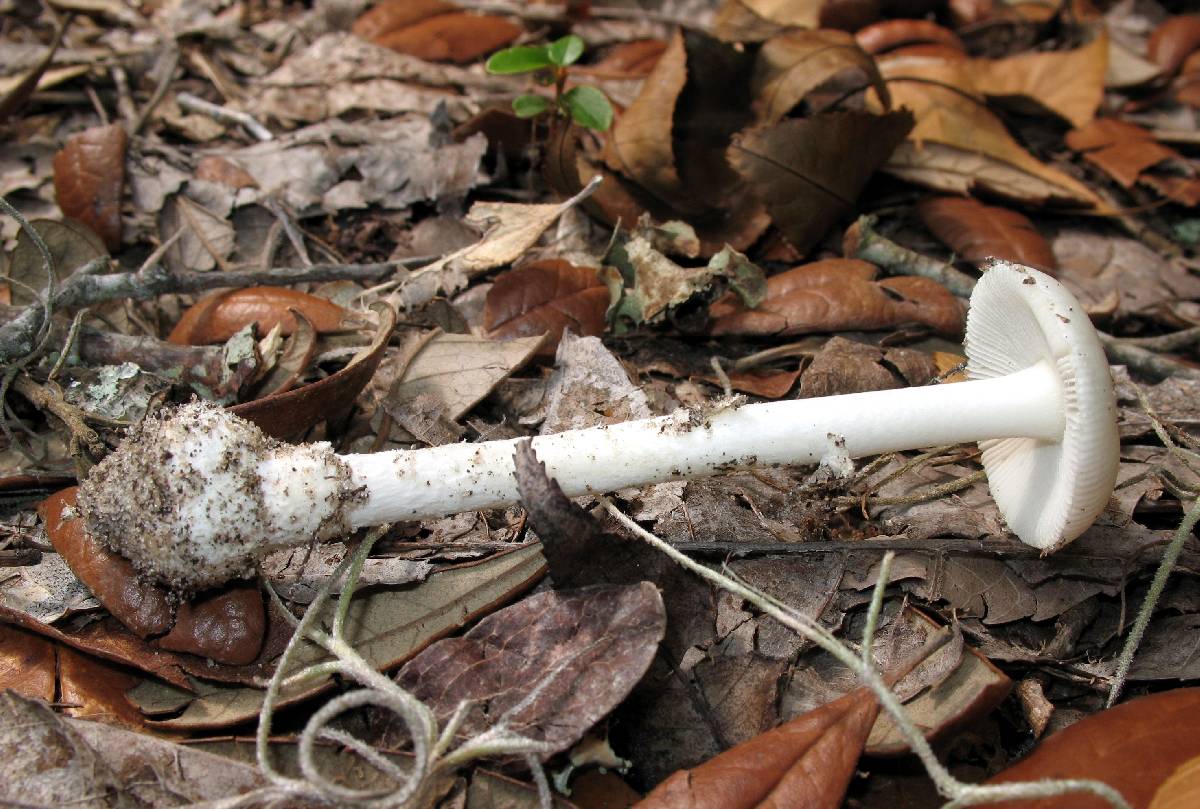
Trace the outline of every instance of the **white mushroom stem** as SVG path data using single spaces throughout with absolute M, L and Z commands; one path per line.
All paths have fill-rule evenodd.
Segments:
M 843 439 L 846 453 L 853 459 L 892 451 L 1018 436 L 1053 441 L 1063 433 L 1062 389 L 1056 373 L 1044 363 L 1003 378 L 732 407 L 704 413 L 682 410 L 669 416 L 541 436 L 531 441 L 536 455 L 569 497 L 678 479 L 700 477 L 751 466 L 818 464 Z M 417 450 L 342 456 L 355 483 L 367 493 L 365 501 L 350 507 L 349 520 L 354 527 L 425 518 L 512 504 L 519 500 L 514 471 L 515 440 L 450 445 Z M 263 463 L 264 479 L 280 481 L 288 476 L 286 458 Z
M 669 416 L 534 438 L 533 449 L 568 495 L 605 491 L 759 465 L 813 464 L 832 452 L 861 457 L 892 451 L 979 440 L 994 497 L 1010 527 L 1025 542 L 1050 551 L 1078 536 L 1104 507 L 1115 482 L 1118 443 L 1111 381 L 1100 341 L 1075 300 L 1057 282 L 1033 270 L 1000 263 L 977 285 L 968 319 L 967 344 L 972 382 L 673 413 Z M 340 457 L 326 444 L 291 446 L 268 440 L 252 425 L 216 407 L 196 403 L 144 423 L 82 483 L 78 499 L 92 534 L 132 561 L 141 570 L 182 590 L 195 590 L 252 572 L 257 561 L 276 549 L 344 536 L 354 528 L 512 504 L 519 500 L 513 461 L 516 440 Z

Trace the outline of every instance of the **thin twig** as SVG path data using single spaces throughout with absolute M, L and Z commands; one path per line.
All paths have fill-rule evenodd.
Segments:
M 182 109 L 206 115 L 220 122 L 239 125 L 260 141 L 269 141 L 274 139 L 274 134 L 249 114 L 212 103 L 186 92 L 179 92 L 176 96 L 176 101 Z

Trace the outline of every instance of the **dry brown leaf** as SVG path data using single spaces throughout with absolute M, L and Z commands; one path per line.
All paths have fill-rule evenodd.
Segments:
M 1076 127 L 1083 126 L 1093 119 L 1103 97 L 1108 64 L 1109 38 L 1103 27 L 1096 27 L 1090 42 L 1078 48 L 1061 51 L 1025 53 L 1001 59 L 971 59 L 963 63 L 963 67 L 978 91 L 989 97 L 1026 98 L 1059 115 Z
M 1200 757 L 1195 757 L 1180 765 L 1157 790 L 1148 809 L 1193 809 L 1200 804 Z
M 325 299 L 286 287 L 250 287 L 211 293 L 186 310 L 168 337 L 169 343 L 198 345 L 224 342 L 250 323 L 256 323 L 259 334 L 265 335 L 278 325 L 284 335 L 292 334 L 297 324 L 290 310 L 298 310 L 319 334 L 356 330 L 370 325 L 368 319 Z
M 577 266 L 561 259 L 545 259 L 499 275 L 487 294 L 484 312 L 484 325 L 488 337 L 502 339 L 548 334 L 539 349 L 540 353 L 551 355 L 555 352 L 565 328 L 580 336 L 600 336 L 605 330 L 605 316 L 609 302 L 609 289 L 598 277 L 595 268 Z
M 1200 181 L 1195 170 L 1179 153 L 1156 141 L 1150 132 L 1134 124 L 1116 119 L 1104 118 L 1068 133 L 1065 139 L 1069 147 L 1083 153 L 1084 158 L 1097 166 L 1127 189 L 1137 183 L 1149 186 L 1173 201 L 1190 206 L 1200 204 Z M 1183 170 L 1183 175 L 1149 171 L 1160 164 L 1168 164 Z
M 945 192 L 967 194 L 976 188 L 1033 204 L 1052 203 L 1087 207 L 1097 212 L 1109 210 L 1089 188 L 1066 174 L 1041 163 L 1015 141 L 1000 120 L 987 108 L 962 63 L 904 57 L 884 59 L 879 64 L 897 108 L 907 107 L 916 118 L 916 125 L 882 169 L 904 179 Z
M 164 649 L 189 652 L 228 665 L 244 665 L 256 659 L 266 633 L 265 618 L 261 596 L 256 585 L 234 586 L 215 595 L 210 594 L 175 607 L 175 601 L 166 590 L 139 577 L 127 560 L 105 548 L 87 533 L 80 518 L 67 518 L 64 511 L 74 508 L 77 487 L 69 487 L 42 501 L 38 509 L 52 543 L 71 568 L 115 618 L 142 639 L 155 638 L 152 642 Z
M 356 36 L 372 41 L 393 31 L 407 27 L 433 16 L 449 13 L 459 10 L 454 4 L 440 0 L 387 0 L 369 9 L 357 18 L 351 29 Z
M 697 212 L 696 201 L 688 198 L 677 170 L 672 142 L 672 132 L 676 103 L 687 81 L 687 58 L 682 33 L 676 32 L 654 69 L 646 79 L 637 98 L 629 108 L 619 115 L 606 142 L 605 161 L 613 170 L 621 172 L 664 204 L 692 213 Z
M 636 809 L 769 809 L 773 807 L 805 806 L 814 809 L 836 809 L 841 805 L 844 794 L 879 709 L 873 693 L 863 687 L 731 749 L 690 770 L 676 772 L 635 805 Z
M 462 12 L 435 15 L 409 26 L 376 36 L 373 41 L 380 46 L 429 61 L 465 64 L 509 44 L 524 31 L 521 27 L 503 18 Z
M 1181 688 L 1135 699 L 1086 718 L 1047 738 L 1026 758 L 989 780 L 989 784 L 1036 780 L 1044 778 L 1083 778 L 1103 781 L 1120 792 L 1134 808 L 1148 807 L 1158 789 L 1179 766 L 1200 755 L 1200 734 L 1195 731 L 1200 722 L 1200 688 Z M 1084 793 L 1042 799 L 983 804 L 994 809 L 1101 809 L 1110 805 L 1102 798 Z
M 110 613 L 141 638 L 160 635 L 168 631 L 175 621 L 175 609 L 169 593 L 157 585 L 139 580 L 130 562 L 104 547 L 87 533 L 83 521 L 74 512 L 77 487 L 73 486 L 58 492 L 40 503 L 38 507 L 47 535 L 55 549 Z
M 842 74 L 852 72 L 860 75 L 863 87 L 870 83 L 887 106 L 889 96 L 872 58 L 861 49 L 850 34 L 832 30 L 800 30 L 787 32 L 769 39 L 761 48 L 755 63 L 751 86 L 758 123 L 776 123 L 816 88 Z
M 758 198 L 762 200 L 776 225 L 799 252 L 806 253 L 841 217 L 852 211 L 857 199 L 874 170 L 887 161 L 913 125 L 912 117 L 905 111 L 874 115 L 866 112 L 850 111 L 823 114 L 806 119 L 791 119 L 741 132 L 729 147 L 728 159 Z
M 820 28 L 821 10 L 826 0 L 725 0 L 718 9 L 712 24 L 713 35 L 726 42 L 744 41 L 742 42 L 763 41 L 787 28 Z
M 455 423 L 488 394 L 505 378 L 522 367 L 537 353 L 542 337 L 513 337 L 507 340 L 496 340 L 469 334 L 440 334 L 425 343 L 408 364 L 403 376 L 395 383 L 384 399 L 384 407 L 392 408 L 416 401 L 419 397 L 428 396 L 445 408 L 440 415 Z
M 65 216 L 81 221 L 98 234 L 111 252 L 120 248 L 122 230 L 120 203 L 125 177 L 125 157 L 128 138 L 121 124 L 111 124 L 86 130 L 70 137 L 54 158 L 54 184 L 58 205 Z
M 288 391 L 297 386 L 315 355 L 318 343 L 318 335 L 312 325 L 299 310 L 291 309 L 291 313 L 296 320 L 296 327 L 288 338 L 268 369 L 258 372 L 251 398 L 258 398 Z
M 512 732 L 553 745 L 542 757 L 569 747 L 627 696 L 649 667 L 665 631 L 666 615 L 659 589 L 650 582 L 624 585 L 597 585 L 577 589 L 539 593 L 489 615 L 462 637 L 439 641 L 408 662 L 395 678 L 400 685 L 430 707 L 444 723 L 464 702 L 470 706 L 458 733 L 467 738 L 484 732 L 506 715 Z
M 75 718 L 140 729 L 145 726 L 141 713 L 125 696 L 125 692 L 139 683 L 142 678 L 130 670 L 79 652 L 68 646 L 61 646 L 58 650 L 59 701 L 66 705 L 65 713 Z
M 365 347 L 343 368 L 329 376 L 301 387 L 235 405 L 228 409 L 235 414 L 253 422 L 269 436 L 284 439 L 300 437 L 318 423 L 339 418 L 346 413 L 362 390 L 371 379 L 383 358 L 397 319 L 395 310 L 383 304 L 375 304 L 372 308 L 379 317 L 371 343 Z
M 641 39 L 616 44 L 604 52 L 603 57 L 594 64 L 572 66 L 571 75 L 587 76 L 598 79 L 631 79 L 644 77 L 650 74 L 669 46 L 668 42 L 658 39 Z
M 981 262 L 990 257 L 1001 258 L 1050 272 L 1056 269 L 1057 262 L 1048 242 L 1038 231 L 1033 223 L 1021 213 L 1005 208 L 986 205 L 973 199 L 961 197 L 934 197 L 923 200 L 918 206 L 918 214 L 927 228 L 962 259 L 973 262 Z
M 50 702 L 54 700 L 56 685 L 56 649 L 52 642 L 33 633 L 4 623 L 0 623 L 0 692 L 10 689 L 24 696 Z
M 881 349 L 877 347 L 836 336 L 826 342 L 804 371 L 799 398 L 808 398 L 878 390 L 885 390 L 928 384 L 937 373 L 933 359 L 923 352 L 901 348 Z
M 1147 42 L 1147 52 L 1150 59 L 1162 68 L 1167 75 L 1173 75 L 1181 66 L 1189 55 L 1200 47 L 1200 15 L 1177 15 L 1164 20 L 1151 34 Z
M 907 322 L 923 323 L 944 334 L 959 336 L 963 326 L 963 312 L 959 301 L 942 286 L 928 279 L 916 277 L 897 277 L 874 281 L 877 269 L 866 262 L 846 259 L 827 259 L 793 269 L 769 278 L 766 301 L 756 309 L 746 309 L 731 295 L 723 296 L 710 307 L 710 334 L 775 335 L 780 336 L 829 331 L 885 329 Z
M 866 52 L 872 54 L 879 54 L 902 47 L 920 44 L 939 44 L 964 53 L 966 49 L 959 37 L 948 29 L 931 21 L 918 19 L 895 19 L 878 22 L 857 31 L 854 36 L 860 47 Z
M 821 8 L 819 27 L 823 29 L 833 29 L 849 32 L 855 31 L 879 19 L 885 2 L 881 0 L 826 0 Z
M 247 188 L 259 188 L 258 184 L 254 177 L 235 163 L 223 157 L 215 155 L 209 155 L 200 159 L 196 166 L 194 174 L 196 179 L 220 184 L 234 189 Z
M 1156 141 L 1150 132 L 1134 124 L 1114 118 L 1102 118 L 1066 134 L 1066 142 L 1072 149 L 1084 153 L 1085 159 L 1095 164 L 1126 188 L 1132 187 L 1145 170 L 1166 160 L 1179 159 L 1178 153 Z

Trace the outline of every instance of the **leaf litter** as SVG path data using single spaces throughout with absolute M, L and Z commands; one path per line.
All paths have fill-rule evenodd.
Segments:
M 955 365 L 964 307 L 938 280 L 908 276 L 904 248 L 971 279 L 990 255 L 1056 270 L 1098 325 L 1128 348 L 1154 352 L 1149 366 L 1112 350 L 1120 407 L 1123 481 L 1108 512 L 1070 548 L 1042 560 L 1009 538 L 968 448 L 896 455 L 836 474 L 777 468 L 618 493 L 639 523 L 851 642 L 860 636 L 883 550 L 896 551 L 875 648 L 900 647 L 948 630 L 954 638 L 897 688 L 919 729 L 956 745 L 955 764 L 975 782 L 1011 763 L 1034 738 L 1069 761 L 1162 727 L 1147 699 L 1186 699 L 1196 673 L 1197 553 L 1187 542 L 1128 672 L 1124 719 L 1074 736 L 1060 728 L 1099 709 L 1165 540 L 1196 496 L 1194 331 L 1198 316 L 1195 116 L 1200 70 L 1196 17 L 1169 3 L 1050 6 L 673 0 L 616 12 L 605 6 L 414 3 L 288 11 L 173 4 L 141 13 L 108 3 L 69 4 L 74 16 L 21 8 L 0 40 L 1 194 L 29 218 L 51 252 L 51 276 L 31 232 L 2 217 L 0 348 L 7 373 L 0 520 L 0 681 L 43 703 L 5 695 L 5 749 L 72 762 L 47 781 L 17 763 L 16 800 L 92 793 L 100 805 L 168 805 L 270 788 L 260 768 L 150 738 L 147 727 L 203 738 L 251 729 L 294 617 L 319 596 L 356 541 L 281 554 L 263 570 L 284 604 L 247 583 L 184 605 L 61 541 L 66 519 L 37 521 L 32 504 L 81 475 L 146 412 L 196 396 L 230 405 L 276 434 L 361 451 L 530 435 L 722 404 L 732 391 L 779 399 L 926 384 Z M 609 741 L 647 805 L 688 805 L 702 780 L 723 807 L 764 798 L 883 807 L 893 776 L 870 755 L 903 753 L 904 745 L 852 674 L 747 600 L 714 588 L 562 499 L 527 465 L 525 507 L 392 527 L 357 574 L 347 637 L 371 667 L 398 673 L 446 721 L 467 697 L 457 741 L 466 744 L 522 703 L 520 732 L 556 743 L 541 754 L 555 771 L 587 730 Z M 544 25 L 581 35 L 589 47 L 564 86 L 598 85 L 618 106 L 607 134 L 496 116 L 513 96 L 539 90 L 536 80 L 486 74 L 481 62 L 507 43 L 540 43 Z M 468 768 L 425 803 L 526 806 L 541 799 L 520 756 L 498 757 L 515 781 Z M 1175 758 L 1128 752 L 1105 776 L 1142 805 L 1187 789 L 1186 749 Z M 893 252 L 871 265 L 841 251 L 841 232 L 857 213 L 874 213 Z M 281 703 L 315 709 L 348 687 L 329 673 L 283 687 Z M 392 747 L 408 737 L 394 715 L 359 711 L 368 738 Z M 746 748 L 783 755 L 776 772 L 737 781 Z M 293 778 L 304 778 L 296 745 L 272 744 Z M 787 750 L 775 742 L 797 721 L 815 731 Z M 293 666 L 328 659 L 310 637 Z M 283 711 L 274 727 L 294 739 L 304 723 Z M 802 777 L 830 744 L 838 763 Z M 183 53 L 161 31 L 189 32 Z M 353 785 L 391 784 L 382 770 Z M 1020 696 L 998 708 L 1012 676 Z M 619 618 L 646 617 L 641 635 Z M 502 609 L 541 579 L 537 594 Z M 323 771 L 353 771 L 330 756 Z

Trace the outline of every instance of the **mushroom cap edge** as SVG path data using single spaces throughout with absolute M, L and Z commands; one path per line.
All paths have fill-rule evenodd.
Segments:
M 1024 542 L 1048 553 L 1061 548 L 1083 533 L 1104 509 L 1115 486 L 1119 462 L 1119 440 L 1113 384 L 1104 350 L 1084 308 L 1063 285 L 1040 271 L 1003 260 L 992 260 L 972 295 L 965 340 L 970 378 L 980 379 L 1004 376 L 1047 359 L 1057 371 L 1062 382 L 1065 429 L 1059 442 L 1049 442 L 1028 438 L 1005 438 L 979 442 L 992 494 L 1009 528 Z

